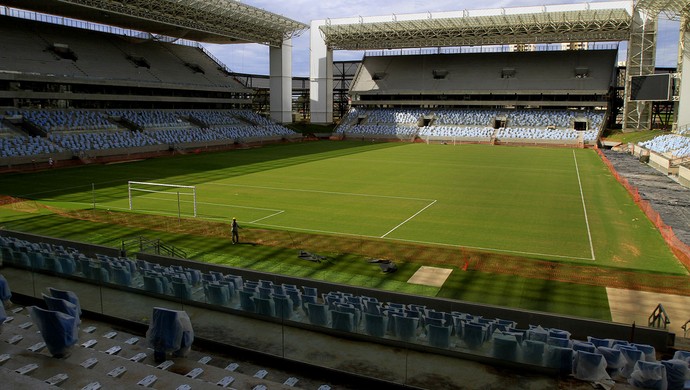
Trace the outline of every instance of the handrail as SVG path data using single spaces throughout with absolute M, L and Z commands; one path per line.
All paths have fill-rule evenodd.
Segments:
M 660 328 L 662 323 L 665 330 L 671 321 L 662 304 L 660 302 L 648 319 L 648 325 L 651 327 Z
M 682 328 L 684 332 L 684 338 L 688 337 L 687 336 L 688 331 L 690 331 L 690 320 L 688 320 L 681 326 L 681 330 Z
M 186 259 L 187 255 L 185 251 L 172 245 L 167 244 L 159 239 L 149 239 L 143 236 L 139 236 L 139 237 L 126 240 L 122 240 L 121 246 L 124 253 L 128 245 L 135 244 L 138 246 L 140 252 L 152 252 L 158 255 L 162 254 L 171 257 Z

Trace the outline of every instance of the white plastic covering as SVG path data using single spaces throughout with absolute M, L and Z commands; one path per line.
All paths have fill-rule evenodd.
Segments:
M 663 390 L 667 390 L 667 378 L 665 366 L 658 362 L 649 362 L 641 360 L 636 363 L 633 371 L 628 381 L 633 386 L 646 389 Z
M 168 352 L 172 352 L 179 356 L 184 356 L 189 352 L 194 338 L 194 334 L 189 316 L 183 311 L 177 311 L 159 307 L 155 307 L 146 337 L 150 347 L 157 351 Z

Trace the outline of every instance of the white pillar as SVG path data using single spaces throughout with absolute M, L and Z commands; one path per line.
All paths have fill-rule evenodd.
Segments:
M 273 121 L 279 123 L 292 123 L 292 44 L 291 39 L 286 39 L 280 48 L 270 47 L 269 51 L 270 65 L 270 116 Z
M 327 47 L 321 31 L 319 27 L 325 25 L 325 20 L 316 20 L 311 22 L 310 41 L 310 111 L 312 123 L 329 124 L 333 122 L 333 51 Z
M 681 19 L 681 32 L 679 48 L 679 57 L 678 70 L 681 74 L 679 93 L 679 101 L 676 105 L 677 125 L 679 129 L 690 125 L 690 16 L 684 15 Z

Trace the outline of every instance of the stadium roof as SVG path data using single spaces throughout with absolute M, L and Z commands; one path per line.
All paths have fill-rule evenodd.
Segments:
M 279 47 L 284 40 L 299 35 L 307 29 L 307 25 L 261 9 L 244 4 L 234 0 L 0 0 L 0 4 L 16 8 L 77 19 L 178 38 L 211 43 L 260 43 Z
M 492 9 L 488 10 L 465 10 L 457 12 L 447 12 L 338 19 L 326 19 L 320 28 L 327 46 L 336 50 L 386 49 L 418 47 L 433 47 L 574 42 L 599 41 L 620 41 L 628 39 L 632 13 L 632 1 L 613 2 Z
M 638 0 L 635 7 L 651 11 L 654 14 L 664 13 L 670 19 L 678 19 L 681 15 L 690 13 L 690 0 Z

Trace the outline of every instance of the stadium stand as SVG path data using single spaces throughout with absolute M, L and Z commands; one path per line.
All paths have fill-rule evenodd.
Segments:
M 39 156 L 47 154 L 61 152 L 63 149 L 44 138 L 36 136 L 12 136 L 8 137 L 0 137 L 0 157 L 36 156 Z
M 0 236 L 0 253 L 6 272 L 16 276 L 18 272 L 31 272 L 40 275 L 67 275 L 76 287 L 83 283 L 97 285 L 107 289 L 122 289 L 141 296 L 154 296 L 161 302 L 181 302 L 210 308 L 221 307 L 236 316 L 247 316 L 263 321 L 277 321 L 292 326 L 308 325 L 318 332 L 334 332 L 371 337 L 374 342 L 388 340 L 428 348 L 459 352 L 466 358 L 473 356 L 492 359 L 493 364 L 515 364 L 544 367 L 588 381 L 635 378 L 639 382 L 648 368 L 635 366 L 638 360 L 657 362 L 659 355 L 653 345 L 592 336 L 576 338 L 570 331 L 536 324 L 521 324 L 514 320 L 486 316 L 455 310 L 443 310 L 430 299 L 420 303 L 405 302 L 404 296 L 389 293 L 379 296 L 375 293 L 359 294 L 341 291 L 326 284 L 299 287 L 295 284 L 275 281 L 268 275 L 252 279 L 234 272 L 198 268 L 195 263 L 182 261 L 167 265 L 147 260 L 101 254 L 87 255 L 80 250 L 56 243 L 26 241 L 6 233 Z M 149 329 L 170 329 L 163 331 L 149 331 L 149 338 L 157 364 L 167 359 L 163 354 L 176 351 L 177 356 L 187 354 L 193 338 L 192 324 L 184 321 L 170 328 L 158 328 L 158 322 L 151 320 Z M 62 325 L 73 327 L 78 310 L 74 296 L 65 291 L 51 290 L 52 297 L 69 300 L 70 314 L 60 315 Z M 50 338 L 55 345 L 52 354 L 63 355 L 73 340 L 62 331 L 63 338 Z M 614 355 L 618 352 L 625 358 L 625 365 Z M 183 312 L 165 311 L 176 318 Z M 41 330 L 46 336 L 57 333 Z
M 481 53 L 404 56 L 365 56 L 360 72 L 352 85 L 353 100 L 372 100 L 381 95 L 446 95 L 450 101 L 453 95 L 519 94 L 560 95 L 569 93 L 582 96 L 605 95 L 609 90 L 616 58 L 616 50 L 585 50 L 581 51 Z M 575 77 L 575 68 L 588 69 L 587 77 Z M 444 74 L 441 78 L 436 71 L 442 70 Z
M 661 154 L 668 154 L 669 157 L 674 158 L 683 158 L 690 157 L 690 137 L 678 134 L 669 134 L 656 137 L 648 141 L 638 143 L 639 146 Z
M 396 109 L 353 108 L 342 125 L 338 126 L 337 133 L 354 137 L 371 136 L 383 136 L 403 138 L 418 136 L 423 139 L 478 141 L 488 142 L 493 138 L 501 140 L 519 139 L 561 142 L 577 140 L 581 134 L 583 141 L 594 142 L 598 137 L 603 121 L 604 115 L 603 111 L 553 109 L 545 110 L 513 109 L 439 109 L 413 110 L 404 108 Z M 504 126 L 495 127 L 499 123 Z M 576 126 L 582 130 L 574 130 Z

